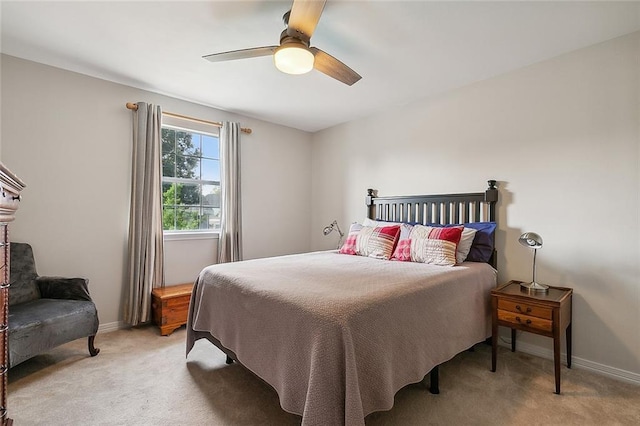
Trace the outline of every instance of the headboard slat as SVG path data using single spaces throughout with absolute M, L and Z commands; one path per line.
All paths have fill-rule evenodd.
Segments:
M 423 221 L 424 213 L 424 206 L 420 204 L 416 203 L 414 203 L 414 208 L 418 215 L 414 216 L 414 221 L 417 222 L 421 222 Z
M 460 220 L 460 204 L 459 202 L 455 202 L 454 204 L 453 202 L 453 217 L 452 222 L 461 223 L 462 223 Z
M 464 217 L 463 218 L 463 222 L 468 222 L 469 220 L 469 213 L 470 215 L 469 207 L 469 203 L 465 202 L 463 203 L 464 209 L 463 207 L 464 212 L 463 213 Z

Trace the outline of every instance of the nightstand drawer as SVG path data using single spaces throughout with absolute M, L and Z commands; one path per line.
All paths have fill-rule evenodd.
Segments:
M 512 324 L 516 324 L 527 327 L 532 329 L 545 331 L 550 332 L 552 331 L 552 321 L 536 317 L 513 312 L 499 309 L 497 313 L 498 320 L 507 322 Z
M 498 309 L 526 315 L 545 319 L 552 320 L 552 309 L 529 304 L 520 302 L 515 302 L 510 300 L 500 299 L 498 302 Z

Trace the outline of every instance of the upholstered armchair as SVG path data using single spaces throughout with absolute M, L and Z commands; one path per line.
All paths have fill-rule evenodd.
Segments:
M 96 307 L 90 296 L 88 289 L 88 280 L 82 278 L 38 277 L 32 249 L 29 244 L 12 242 L 10 246 L 10 266 L 9 311 L 9 366 L 12 367 L 36 355 L 46 352 L 59 345 L 84 337 L 88 337 L 88 348 L 91 356 L 97 355 L 99 351 L 93 344 L 99 323 Z

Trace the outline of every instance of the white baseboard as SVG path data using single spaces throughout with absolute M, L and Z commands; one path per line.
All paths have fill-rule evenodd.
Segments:
M 576 367 L 591 371 L 598 374 L 636 385 L 640 385 L 640 374 L 616 368 L 577 357 L 573 354 L 572 359 L 572 367 Z M 524 342 L 517 342 L 517 351 L 523 352 L 532 355 L 541 357 L 547 359 L 553 360 L 553 351 L 542 347 Z M 499 345 L 510 348 L 511 346 L 510 342 L 499 341 Z M 561 361 L 566 364 L 566 353 L 561 354 Z
M 115 321 L 117 322 L 113 322 L 104 324 L 100 324 L 98 329 L 98 333 L 102 333 L 114 331 L 121 329 L 124 329 L 130 327 L 122 321 Z

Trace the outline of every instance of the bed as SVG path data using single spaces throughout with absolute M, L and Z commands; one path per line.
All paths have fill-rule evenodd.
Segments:
M 431 371 L 432 391 L 437 393 L 437 366 L 490 336 L 490 290 L 496 286 L 495 250 L 486 262 L 465 262 L 452 268 L 413 262 L 398 262 L 340 254 L 335 250 L 215 265 L 203 269 L 196 281 L 190 305 L 187 330 L 187 355 L 198 339 L 207 339 L 227 355 L 228 362 L 237 361 L 277 390 L 283 410 L 302 416 L 302 425 L 364 425 L 364 417 L 372 412 L 391 409 L 396 391 L 409 384 L 419 382 Z M 495 204 L 499 195 L 494 181 L 489 181 L 489 188 L 485 192 L 437 195 L 379 197 L 370 189 L 366 197 L 367 217 L 371 220 L 445 225 L 455 223 L 495 222 Z

